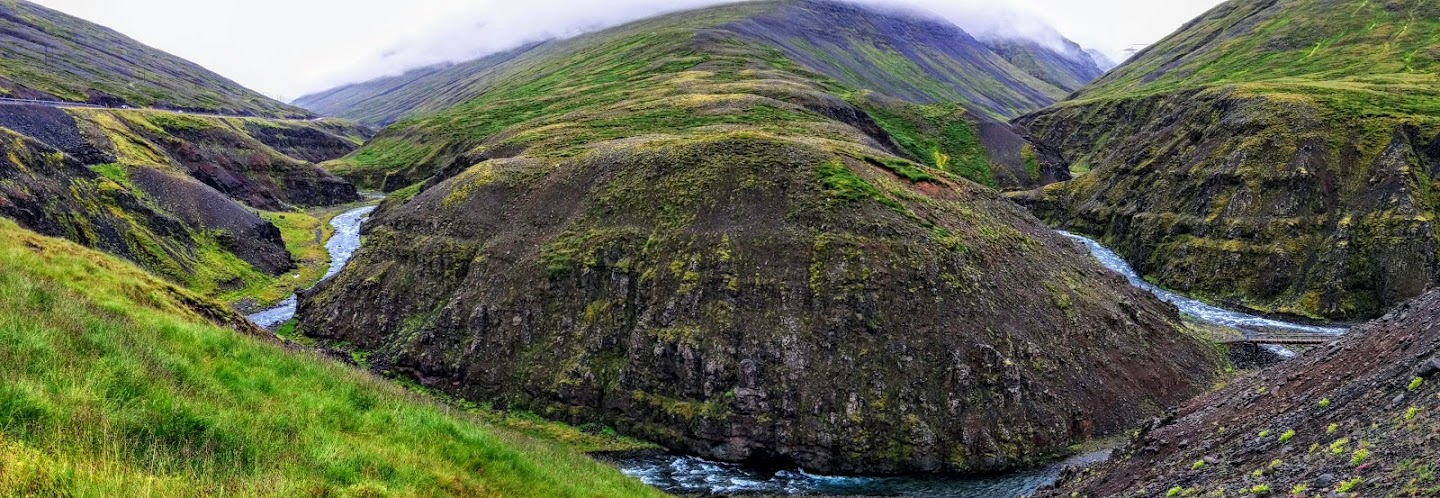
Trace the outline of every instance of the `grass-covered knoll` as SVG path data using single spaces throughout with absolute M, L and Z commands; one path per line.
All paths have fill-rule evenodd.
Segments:
M 646 496 L 659 494 L 559 443 L 537 440 L 433 404 L 366 374 L 216 325 L 220 321 L 248 330 L 241 317 L 116 259 L 60 240 L 41 237 L 0 219 L 0 329 L 0 465 L 0 494 L 11 496 L 403 496 Z
M 193 63 L 144 45 L 112 30 L 24 0 L 2 0 L 0 4 L 0 97 L 85 102 L 114 106 L 151 107 L 274 117 L 310 117 L 308 111 L 272 100 Z

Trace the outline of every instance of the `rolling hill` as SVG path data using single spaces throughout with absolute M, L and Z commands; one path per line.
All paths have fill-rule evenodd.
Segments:
M 328 165 L 354 179 L 394 191 L 367 227 L 367 242 L 346 271 L 301 298 L 298 333 L 365 356 L 373 369 L 497 407 L 526 409 L 571 423 L 598 423 L 681 451 L 716 459 L 843 473 L 993 472 L 1035 465 L 1069 452 L 1072 444 L 1118 431 L 1206 388 L 1219 367 L 1213 349 L 1183 332 L 1174 309 L 1137 290 L 980 182 L 1003 173 L 986 149 L 1009 139 L 1022 176 L 1038 184 L 1040 156 L 993 116 L 1051 99 L 1038 81 L 953 27 L 928 19 L 823 1 L 741 3 L 660 17 L 545 46 L 483 71 L 484 90 L 447 109 L 404 118 L 354 154 Z
M 1021 197 L 1052 223 L 1099 237 L 1160 284 L 1198 296 L 1264 311 L 1350 321 L 1374 317 L 1422 292 L 1440 279 L 1434 216 L 1440 204 L 1434 185 L 1440 166 L 1440 48 L 1440 6 L 1424 1 L 1235 0 L 1222 4 L 1079 92 L 1073 99 L 1019 119 L 1033 138 L 1087 176 Z

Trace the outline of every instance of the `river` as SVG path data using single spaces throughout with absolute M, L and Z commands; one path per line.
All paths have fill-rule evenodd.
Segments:
M 377 206 L 369 206 L 349 211 L 333 218 L 330 224 L 336 230 L 326 246 L 331 258 L 330 266 L 322 281 L 338 274 L 347 264 L 361 245 L 361 227 L 370 214 L 375 210 Z M 298 297 L 293 295 L 274 307 L 248 316 L 251 321 L 263 328 L 274 328 L 292 319 L 296 314 L 298 303 Z
M 1064 467 L 1078 462 L 1072 460 L 1043 469 L 990 477 L 971 478 L 919 477 L 840 477 L 818 476 L 799 471 L 764 472 L 738 465 L 717 463 L 680 455 L 659 455 L 620 461 L 623 472 L 665 491 L 678 494 L 769 494 L 847 496 L 886 496 L 920 498 L 1016 498 L 1028 495 L 1055 480 Z M 1096 241 L 1061 230 L 1060 234 L 1082 243 L 1103 266 L 1126 277 L 1131 284 L 1153 294 L 1201 322 L 1249 331 L 1272 330 L 1329 335 L 1343 335 L 1349 329 L 1291 323 L 1220 308 L 1167 291 L 1144 280 L 1122 257 Z M 1293 357 L 1295 353 L 1279 346 L 1266 348 L 1283 357 Z
M 797 470 L 783 471 L 763 471 L 739 465 L 718 463 L 681 455 L 655 455 L 622 460 L 618 463 L 624 472 L 664 491 L 679 494 L 770 494 L 848 496 L 882 496 L 924 498 L 1015 498 L 1028 495 L 1055 480 L 1065 466 L 1103 458 L 1103 454 L 1090 454 L 1042 469 L 989 477 L 837 477 L 816 475 Z M 1082 243 L 1102 265 L 1125 276 L 1131 284 L 1175 305 L 1183 312 L 1203 322 L 1245 330 L 1267 329 L 1328 335 L 1342 335 L 1349 329 L 1290 323 L 1223 309 L 1169 292 L 1147 282 L 1120 256 L 1092 239 L 1061 231 L 1062 235 Z M 324 280 L 342 271 L 361 245 L 361 225 L 376 208 L 372 206 L 349 211 L 334 218 L 331 223 L 336 232 L 327 245 L 332 261 Z M 293 296 L 274 308 L 249 316 L 260 327 L 271 328 L 289 321 L 296 314 L 297 298 Z

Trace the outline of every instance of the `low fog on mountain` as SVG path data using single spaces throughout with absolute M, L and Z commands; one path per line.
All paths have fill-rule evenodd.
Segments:
M 144 43 L 186 57 L 263 93 L 285 100 L 346 83 L 358 82 L 436 63 L 464 61 L 534 41 L 567 37 L 663 13 L 728 2 L 721 0 L 619 0 L 606 2 L 465 0 L 417 0 L 398 6 L 393 0 L 321 1 L 296 2 L 281 0 L 194 2 L 183 0 L 138 0 L 122 2 L 87 0 L 39 0 L 42 4 L 112 27 Z M 1219 0 L 1188 0 L 1161 3 L 1130 0 L 1065 1 L 1061 0 L 1009 0 L 1007 4 L 977 0 L 860 0 L 870 4 L 911 8 L 939 14 L 979 37 L 1020 36 L 1055 45 L 1059 34 L 1120 61 L 1129 47 L 1151 43 L 1178 28 L 1185 21 L 1216 4 Z M 283 32 L 287 36 L 255 36 L 256 27 Z M 216 19 L 200 24 L 186 19 Z M 244 40 L 242 50 L 235 50 L 236 40 Z M 170 22 L 156 22 L 157 16 Z

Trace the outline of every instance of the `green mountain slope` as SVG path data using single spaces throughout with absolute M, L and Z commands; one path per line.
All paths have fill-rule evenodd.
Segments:
M 1105 72 L 1097 64 L 1096 60 L 1077 44 L 1063 39 L 1063 45 L 1060 49 L 1052 48 L 1041 42 L 1019 38 L 1000 38 L 984 41 L 987 47 L 1013 65 L 1025 71 L 1038 79 L 1067 92 L 1073 92 L 1079 90 L 1098 78 Z
M 275 496 L 441 496 L 626 497 L 659 495 L 639 482 L 556 443 L 532 439 L 440 407 L 356 370 L 263 340 L 244 318 L 116 259 L 61 240 L 41 237 L 0 219 L 0 329 L 0 482 L 0 496 Z
M 1335 319 L 1373 318 L 1440 280 L 1434 213 L 1440 204 L 1434 184 L 1440 169 L 1440 37 L 1440 6 L 1428 1 L 1235 0 L 1221 5 L 1080 92 L 1077 98 L 1018 120 L 1044 147 L 1065 157 L 1075 171 L 1095 170 L 1081 179 L 1028 196 L 1043 218 L 1102 238 L 1160 284 L 1198 295 L 1264 310 Z
M 770 45 L 809 70 L 828 76 L 853 88 L 868 89 L 918 103 L 963 102 L 979 113 L 1008 118 L 1044 106 L 1083 86 L 1101 73 L 1088 59 L 1076 61 L 1037 44 L 1017 41 L 1000 44 L 978 41 L 951 24 L 909 14 L 892 13 L 885 16 L 857 16 L 863 7 L 831 2 L 771 1 L 755 3 L 750 14 L 715 24 L 750 41 Z M 441 111 L 478 97 L 515 72 L 514 68 L 597 41 L 594 35 L 577 39 L 533 44 L 461 64 L 418 69 L 402 75 L 338 88 L 299 98 L 294 103 L 324 115 L 355 119 L 374 126 L 389 125 L 406 116 Z M 1002 46 L 1009 48 L 1005 56 L 995 53 Z M 863 17 L 862 23 L 844 24 Z
M 293 103 L 322 115 L 353 119 L 372 126 L 380 127 L 387 126 L 410 114 L 441 111 L 475 97 L 484 92 L 490 73 L 509 62 L 529 59 L 544 51 L 548 43 L 526 45 L 459 64 L 433 66 L 412 70 L 398 76 L 380 78 L 360 83 L 347 85 L 299 98 Z
M 505 71 L 483 95 L 443 112 L 407 118 L 335 166 L 355 178 L 381 178 L 395 192 L 371 220 L 366 244 L 345 272 L 301 300 L 299 332 L 365 353 L 376 370 L 421 381 L 458 395 L 578 423 L 601 423 L 675 449 L 723 460 L 788 465 L 828 472 L 989 472 L 1039 464 L 1094 435 L 1113 434 L 1208 386 L 1217 364 L 1211 348 L 1179 331 L 1175 311 L 1102 270 L 1088 255 L 988 189 L 963 178 L 989 165 L 986 134 L 1009 126 L 970 121 L 962 104 L 920 105 L 847 85 L 791 58 L 787 51 L 750 35 L 777 13 L 879 27 L 917 37 L 939 25 L 825 2 L 737 4 L 657 18 L 591 35 Z M 1013 153 L 1022 166 L 1040 158 L 1020 142 Z M 945 47 L 914 46 L 918 52 L 945 52 Z M 869 64 L 836 58 L 843 68 Z
M 354 109 L 361 117 L 383 109 L 391 115 L 410 112 L 414 116 L 388 128 L 363 150 L 328 166 L 337 173 L 365 187 L 394 191 L 427 179 L 466 154 L 482 154 L 476 147 L 502 129 L 538 118 L 561 119 L 564 107 L 590 103 L 560 92 L 585 92 L 597 108 L 622 102 L 635 90 L 632 79 L 656 70 L 675 71 L 701 64 L 706 54 L 727 49 L 721 45 L 692 46 L 686 35 L 699 30 L 719 43 L 763 50 L 765 59 L 785 61 L 806 80 L 823 80 L 833 95 L 853 100 L 861 89 L 922 105 L 939 105 L 924 114 L 956 114 L 956 109 L 968 110 L 955 131 L 969 138 L 906 137 L 907 129 L 924 129 L 940 135 L 950 132 L 926 123 L 880 120 L 881 131 L 863 123 L 883 143 L 891 133 L 900 143 L 880 146 L 900 150 L 911 159 L 941 167 L 940 157 L 962 155 L 969 142 L 980 141 L 990 156 L 973 165 L 958 165 L 952 172 L 976 182 L 1006 189 L 1025 188 L 1068 178 L 1068 173 L 1046 154 L 1024 149 L 1024 139 L 996 119 L 1046 104 L 1066 93 L 1017 68 L 953 25 L 907 15 L 875 13 L 846 3 L 810 1 L 771 1 L 709 11 L 677 29 L 673 17 L 644 21 L 625 27 L 483 59 L 407 83 Z M 671 110 L 677 115 L 650 122 L 598 124 L 627 133 L 685 123 L 674 120 L 704 109 L 702 103 L 688 103 Z M 762 115 L 725 118 L 711 112 L 710 124 L 733 124 L 732 119 L 761 121 L 784 120 L 784 115 Z M 616 44 L 646 30 L 663 30 L 665 34 L 624 41 L 636 45 L 625 51 L 610 50 Z M 661 57 L 673 66 L 624 61 L 619 57 Z M 851 112 L 830 102 L 811 112 Z M 567 129 L 591 126 L 586 120 L 570 118 Z M 829 26 L 846 25 L 849 32 L 836 34 Z M 871 116 L 825 116 L 843 121 Z M 943 147 L 945 143 L 966 144 L 958 149 Z M 942 146 L 905 147 L 923 142 Z M 429 100 L 422 104 L 413 100 L 419 95 Z M 483 116 L 467 111 L 484 108 Z
M 312 116 L 308 111 L 272 100 L 192 63 L 142 44 L 114 31 L 24 0 L 2 0 L 0 4 L 0 97 L 94 103 L 114 107 L 123 105 L 271 117 L 303 118 Z

